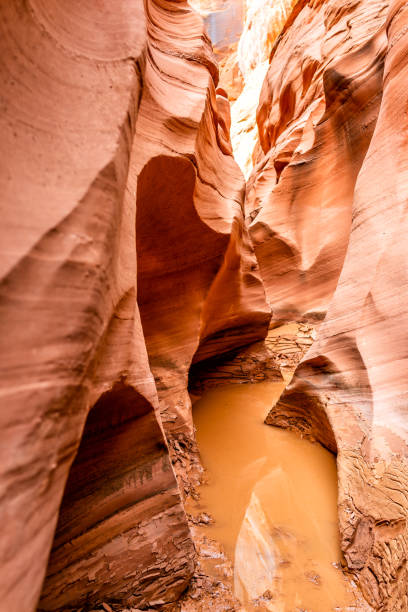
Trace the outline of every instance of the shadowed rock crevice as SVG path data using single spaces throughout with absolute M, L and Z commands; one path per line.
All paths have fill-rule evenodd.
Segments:
M 184 546 L 185 533 L 174 528 L 170 541 L 164 527 L 162 514 L 173 515 L 178 499 L 167 450 L 151 404 L 133 389 L 119 381 L 100 397 L 89 413 L 78 450 L 70 470 L 59 513 L 59 517 L 40 603 L 39 610 L 61 610 L 75 606 L 94 605 L 111 598 L 139 605 L 149 600 L 154 592 L 156 597 L 174 598 L 183 581 L 187 584 L 185 576 L 191 561 L 187 556 L 175 572 L 175 560 L 179 549 Z M 156 525 L 155 545 L 149 552 L 143 534 L 152 519 Z M 148 578 L 144 576 L 149 565 Z
M 298 389 L 291 393 L 287 392 L 284 397 L 268 415 L 265 420 L 265 424 L 290 430 L 300 434 L 303 438 L 318 442 L 333 453 L 337 453 L 337 446 L 334 432 L 327 417 L 324 406 L 316 399 Z

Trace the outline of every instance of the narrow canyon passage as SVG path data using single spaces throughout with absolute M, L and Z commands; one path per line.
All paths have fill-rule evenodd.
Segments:
M 341 556 L 339 541 L 337 511 L 337 474 L 335 457 L 321 446 L 301 439 L 295 434 L 265 425 L 263 421 L 269 409 L 278 399 L 285 386 L 285 382 L 265 382 L 256 384 L 230 385 L 208 391 L 194 404 L 193 414 L 202 461 L 208 476 L 208 483 L 200 487 L 201 498 L 196 508 L 210 515 L 215 520 L 203 529 L 208 538 L 221 542 L 234 567 L 234 593 L 248 611 L 253 610 L 327 612 L 331 610 L 353 609 L 356 604 L 353 587 L 340 568 Z
M 0 550 L 0 612 L 408 612 L 408 270 L 407 263 L 408 141 L 408 0 L 139 0 L 99 1 L 11 0 L 0 3 L 1 152 L 0 301 L 0 521 L 3 527 Z

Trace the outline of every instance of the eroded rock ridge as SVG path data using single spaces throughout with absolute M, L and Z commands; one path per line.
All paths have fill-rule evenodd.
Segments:
M 192 444 L 192 426 L 186 379 L 191 362 L 265 337 L 270 315 L 243 214 L 244 179 L 230 152 L 228 103 L 224 93 L 216 91 L 218 72 L 201 18 L 183 2 L 122 0 L 118 3 L 24 1 L 14 0 L 0 7 L 2 94 L 1 334 L 2 442 L 0 510 L 4 529 L 1 550 L 1 609 L 16 612 L 39 610 L 78 609 L 111 601 L 144 608 L 176 600 L 193 574 L 195 553 L 169 453 L 167 436 L 183 436 Z
M 407 119 L 407 56 L 408 8 L 405 1 L 301 2 L 275 49 L 258 112 L 262 152 L 249 194 L 254 218 L 251 227 L 268 295 L 276 314 L 283 317 L 292 312 L 309 318 L 329 308 L 316 342 L 301 362 L 293 381 L 266 422 L 293 429 L 319 441 L 337 454 L 339 481 L 339 512 L 342 547 L 349 570 L 353 572 L 368 603 L 376 610 L 406 611 L 408 578 L 407 420 L 408 311 L 405 298 L 407 289 L 405 225 L 408 178 Z M 287 62 L 277 76 L 279 57 Z M 295 49 L 293 36 L 302 42 Z M 299 67 L 291 66 L 292 55 Z

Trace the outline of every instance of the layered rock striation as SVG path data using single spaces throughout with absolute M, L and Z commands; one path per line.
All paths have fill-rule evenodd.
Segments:
M 136 202 L 136 236 L 138 280 L 138 300 L 149 359 L 159 392 L 163 422 L 167 432 L 192 434 L 191 406 L 186 389 L 190 364 L 222 353 L 265 337 L 270 319 L 270 312 L 243 214 L 244 178 L 233 158 L 229 135 L 230 121 L 228 100 L 223 89 L 216 90 L 217 68 L 212 56 L 209 40 L 205 37 L 201 18 L 195 13 L 183 8 L 185 24 L 180 21 L 180 6 L 169 4 L 166 10 L 172 19 L 165 30 L 158 29 L 156 24 L 165 21 L 160 4 L 150 9 L 151 57 L 147 58 L 146 75 L 136 128 L 136 141 L 130 175 L 137 175 Z M 188 38 L 183 38 L 182 31 L 189 32 Z M 194 44 L 191 33 L 197 35 Z
M 246 178 L 250 175 L 253 165 L 254 158 L 253 154 L 258 137 L 256 114 L 262 84 L 269 66 L 269 58 L 274 44 L 297 0 L 247 0 L 244 20 L 243 31 L 238 44 L 236 59 L 243 82 L 242 91 L 232 108 L 232 116 L 231 139 L 235 158 L 240 166 Z
M 262 88 L 257 115 L 259 141 L 254 153 L 255 168 L 248 182 L 246 205 L 251 233 L 269 300 L 276 320 L 301 319 L 318 322 L 324 317 L 333 294 L 342 268 L 349 238 L 355 185 L 373 134 L 381 102 L 384 57 L 386 52 L 385 22 L 389 0 L 329 1 L 323 2 L 300 0 L 295 6 L 273 48 L 267 75 Z
M 404 611 L 408 609 L 407 591 L 408 517 L 407 375 L 408 361 L 408 309 L 404 297 L 407 290 L 406 204 L 408 195 L 407 98 L 406 84 L 408 77 L 407 51 L 408 9 L 407 3 L 397 0 L 390 3 L 385 23 L 375 36 L 376 44 L 385 58 L 384 68 L 378 93 L 381 97 L 376 124 L 355 181 L 350 239 L 343 269 L 325 321 L 320 328 L 318 341 L 307 354 L 298 368 L 293 381 L 266 421 L 271 424 L 295 429 L 317 440 L 338 454 L 340 528 L 344 555 L 348 567 L 356 576 L 364 596 L 375 610 Z M 360 82 L 360 73 L 348 81 L 346 92 L 355 91 L 354 81 Z M 378 108 L 377 98 L 372 98 L 371 108 Z M 366 91 L 370 79 L 366 78 L 362 91 Z M 368 9 L 376 3 L 359 3 Z M 341 108 L 346 109 L 348 102 L 346 98 Z M 373 48 L 373 39 L 366 49 Z
M 76 609 L 111 601 L 142 607 L 174 601 L 186 586 L 193 572 L 194 551 L 164 431 L 178 430 L 193 438 L 186 389 L 189 363 L 265 336 L 270 315 L 243 216 L 243 178 L 230 153 L 228 103 L 222 91 L 216 92 L 217 70 L 201 19 L 183 2 L 121 0 L 118 4 L 13 0 L 0 6 L 2 93 L 2 166 L 0 177 L 2 192 L 0 320 L 2 416 L 1 421 L 0 513 L 5 530 L 1 548 L 1 607 L 10 612 L 22 612 L 40 610 Z
M 245 59 L 240 70 L 255 93 L 272 44 L 291 8 L 286 24 L 273 47 L 257 113 L 259 141 L 255 142 L 253 121 L 254 95 L 237 133 L 246 150 L 240 162 L 246 173 L 256 161 L 248 186 L 232 154 L 228 94 L 218 86 L 218 70 L 201 17 L 184 2 L 121 0 L 117 3 L 44 0 L 13 0 L 0 6 L 1 49 L 2 213 L 0 248 L 0 387 L 5 409 L 1 410 L 0 515 L 5 530 L 0 549 L 0 602 L 7 612 L 76 610 L 110 603 L 139 608 L 172 604 L 187 587 L 194 572 L 195 552 L 183 506 L 189 459 L 196 451 L 187 376 L 199 390 L 229 379 L 242 382 L 278 377 L 289 354 L 268 330 L 272 308 L 275 321 L 322 321 L 318 339 L 297 370 L 294 381 L 266 420 L 270 424 L 296 429 L 338 454 L 340 527 L 344 557 L 371 608 L 390 612 L 407 610 L 408 500 L 406 385 L 408 311 L 402 298 L 407 285 L 405 236 L 408 169 L 406 134 L 408 8 L 403 0 L 298 0 L 269 4 L 267 27 L 258 4 L 250 4 L 238 52 Z M 265 42 L 247 52 L 249 41 Z M 234 105 L 236 127 L 241 106 Z

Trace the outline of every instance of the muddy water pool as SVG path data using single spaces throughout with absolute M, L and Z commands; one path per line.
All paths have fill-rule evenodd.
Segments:
M 240 600 L 245 611 L 264 609 L 273 612 L 292 612 L 296 611 L 319 612 L 355 609 L 354 590 L 351 582 L 340 569 L 341 556 L 337 520 L 337 476 L 335 457 L 319 445 L 301 439 L 295 434 L 265 425 L 264 418 L 283 390 L 285 383 L 266 382 L 257 384 L 232 385 L 207 391 L 194 405 L 193 414 L 202 461 L 207 473 L 208 483 L 201 486 L 200 509 L 210 513 L 215 522 L 205 527 L 208 537 L 220 542 L 233 563 L 234 571 L 233 581 L 235 594 Z

